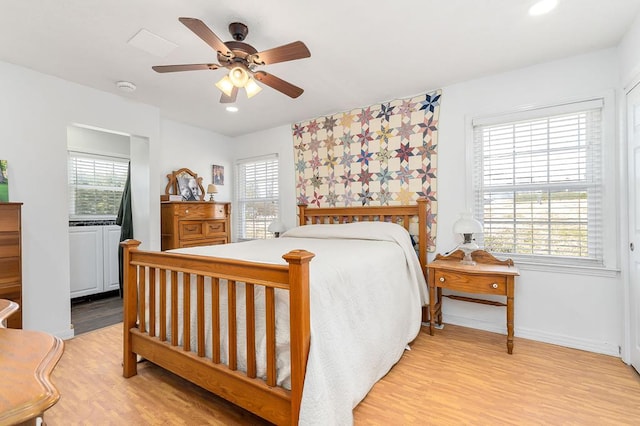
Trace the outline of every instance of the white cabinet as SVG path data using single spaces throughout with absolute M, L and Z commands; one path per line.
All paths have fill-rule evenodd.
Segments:
M 70 258 L 70 298 L 85 296 L 119 289 L 118 268 L 118 249 L 120 233 L 120 227 L 115 225 L 107 226 L 74 226 L 69 228 Z

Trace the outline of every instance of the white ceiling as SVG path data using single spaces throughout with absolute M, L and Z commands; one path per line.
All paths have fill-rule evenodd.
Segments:
M 346 0 L 301 1 L 297 0 L 258 1 L 254 0 L 3 0 L 0 6 L 0 60 L 20 65 L 51 75 L 158 107 L 164 117 L 209 129 L 224 135 L 234 136 L 439 88 L 473 78 L 617 45 L 640 10 L 640 0 L 560 0 L 557 8 L 547 16 L 529 17 L 526 10 L 535 0 Z M 217 62 L 215 52 L 177 20 L 179 16 L 202 19 L 224 42 L 231 39 L 227 27 L 230 22 L 239 21 L 248 25 L 249 33 L 245 41 L 261 51 L 297 40 L 303 41 L 311 52 L 311 58 L 261 67 L 267 71 L 306 90 L 298 99 L 292 99 L 268 87 L 249 101 L 243 93 L 238 94 L 239 113 L 228 113 L 219 102 L 220 92 L 213 86 L 225 71 L 196 71 L 162 74 L 152 71 L 151 65 Z M 126 43 L 142 28 L 176 44 L 177 48 L 162 59 Z M 138 86 L 134 93 L 121 93 L 114 85 L 119 80 L 131 81 Z

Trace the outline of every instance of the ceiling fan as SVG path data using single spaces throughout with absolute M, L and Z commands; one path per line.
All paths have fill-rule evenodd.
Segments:
M 220 103 L 231 103 L 235 102 L 239 88 L 244 87 L 249 98 L 258 93 L 261 89 L 255 79 L 292 98 L 296 98 L 303 93 L 303 89 L 264 71 L 255 69 L 261 66 L 310 57 L 310 53 L 304 42 L 298 41 L 259 52 L 252 46 L 244 42 L 248 29 L 247 25 L 237 22 L 231 23 L 228 28 L 234 40 L 225 43 L 200 20 L 195 18 L 182 17 L 178 20 L 204 41 L 217 52 L 218 63 L 167 65 L 152 66 L 152 69 L 159 73 L 175 72 L 197 70 L 214 70 L 225 67 L 231 71 L 215 84 L 223 92 Z

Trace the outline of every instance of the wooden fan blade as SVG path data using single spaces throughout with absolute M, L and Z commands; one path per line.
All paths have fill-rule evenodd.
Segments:
M 310 52 L 304 43 L 300 41 L 296 41 L 291 43 L 274 48 L 259 52 L 254 55 L 254 62 L 259 65 L 264 65 L 288 61 L 306 58 L 311 56 Z
M 237 87 L 233 87 L 232 91 L 231 96 L 228 96 L 224 93 L 223 92 L 220 99 L 220 103 L 234 103 L 236 100 L 238 89 Z
M 221 66 L 217 64 L 184 64 L 182 65 L 167 65 L 153 66 L 152 69 L 159 73 L 176 72 L 198 70 L 216 70 Z
M 296 86 L 273 75 L 267 73 L 263 71 L 258 71 L 254 73 L 255 79 L 292 98 L 296 98 L 300 96 L 304 91 L 303 89 Z
M 233 56 L 232 52 L 221 39 L 208 28 L 200 19 L 193 18 L 182 17 L 178 19 L 182 23 L 211 47 L 222 55 L 229 57 Z

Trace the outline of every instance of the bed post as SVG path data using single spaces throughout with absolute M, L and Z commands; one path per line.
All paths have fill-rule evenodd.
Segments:
M 289 264 L 290 317 L 291 390 L 291 425 L 297 425 L 298 421 L 310 342 L 310 309 L 309 286 L 309 263 L 315 255 L 305 250 L 294 250 L 282 256 Z
M 428 199 L 424 197 L 417 198 L 419 225 L 420 228 L 418 233 L 419 261 L 423 275 L 428 283 L 428 277 L 427 275 L 428 271 L 426 267 L 427 263 L 427 205 Z M 430 321 L 431 316 L 429 303 L 422 308 L 422 321 L 426 322 Z
M 307 206 L 306 204 L 300 204 L 298 205 L 299 213 L 299 226 L 303 226 L 306 225 L 305 208 L 306 210 Z
M 137 312 L 137 287 L 136 283 L 137 273 L 136 266 L 131 265 L 131 251 L 135 251 L 141 243 L 140 241 L 128 239 L 121 243 L 123 250 L 123 304 L 124 308 L 123 313 L 123 376 L 127 378 L 137 374 L 136 355 L 132 350 L 132 345 L 130 329 L 136 326 Z
M 418 235 L 419 239 L 419 258 L 423 272 L 426 278 L 427 250 L 427 199 L 423 197 L 417 198 L 418 210 L 418 214 L 420 227 Z

